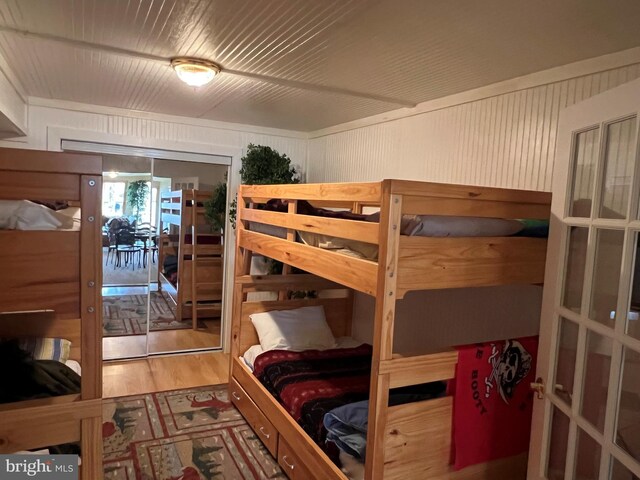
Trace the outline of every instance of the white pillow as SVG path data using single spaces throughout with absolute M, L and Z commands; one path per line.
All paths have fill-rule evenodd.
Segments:
M 261 346 L 264 351 L 276 349 L 293 350 L 329 349 L 335 347 L 336 341 L 326 321 L 324 310 L 322 306 L 311 306 L 288 310 L 274 311 L 252 314 L 250 318 L 257 332 Z

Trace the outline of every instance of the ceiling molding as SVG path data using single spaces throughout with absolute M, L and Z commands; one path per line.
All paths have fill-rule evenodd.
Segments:
M 640 46 L 630 49 L 577 62 L 534 73 L 460 93 L 421 103 L 410 109 L 399 109 L 310 132 L 308 135 L 310 139 L 318 138 L 334 134 L 423 114 L 500 95 L 567 80 L 578 77 L 601 72 L 640 63 Z
M 211 120 L 134 110 L 122 108 L 80 103 L 76 102 L 35 97 L 28 97 L 28 106 L 49 108 L 79 112 L 145 119 L 155 121 L 224 130 L 246 133 L 261 134 L 288 138 L 307 139 L 309 135 L 305 132 L 273 128 Z
M 417 105 L 415 101 L 385 96 L 326 85 L 313 84 L 249 72 L 227 69 L 221 66 L 221 73 L 286 87 L 323 93 L 329 93 L 367 99 L 410 108 Z M 17 29 L 0 24 L 0 32 L 7 33 L 23 37 L 58 43 L 86 50 L 133 58 L 162 64 L 171 69 L 171 58 L 153 55 L 133 50 L 58 36 L 49 34 Z

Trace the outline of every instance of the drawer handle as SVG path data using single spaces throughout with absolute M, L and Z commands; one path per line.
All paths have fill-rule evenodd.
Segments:
M 292 470 L 294 469 L 294 465 L 287 462 L 287 456 L 285 455 L 283 455 L 282 459 L 286 466 Z
M 241 395 L 240 397 L 235 391 L 233 392 L 232 393 L 233 398 L 237 400 L 238 401 L 242 400 L 241 399 Z
M 259 429 L 260 433 L 267 439 L 269 439 L 271 435 L 265 432 L 264 427 L 261 426 Z

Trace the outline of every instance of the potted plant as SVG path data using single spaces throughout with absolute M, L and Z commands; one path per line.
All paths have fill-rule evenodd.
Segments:
M 204 202 L 205 216 L 214 231 L 224 233 L 226 213 L 227 190 L 227 186 L 226 182 L 220 182 L 215 188 L 211 198 Z
M 127 189 L 127 201 L 133 212 L 137 222 L 141 220 L 140 210 L 145 206 L 149 192 L 149 185 L 147 181 L 143 180 L 138 180 L 129 183 Z
M 252 185 L 289 184 L 295 184 L 300 183 L 300 175 L 296 168 L 292 166 L 290 158 L 285 154 L 281 154 L 275 150 L 268 146 L 249 144 L 246 153 L 241 159 L 242 165 L 240 170 L 241 184 Z M 229 214 L 233 228 L 235 228 L 237 202 L 237 198 L 232 202 Z

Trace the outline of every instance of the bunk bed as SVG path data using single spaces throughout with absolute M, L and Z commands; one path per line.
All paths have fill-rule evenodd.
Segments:
M 223 247 L 222 235 L 218 233 L 211 233 L 204 214 L 204 202 L 210 198 L 211 192 L 190 189 L 161 193 L 160 212 L 160 234 L 158 241 L 159 270 L 158 275 L 159 290 L 165 294 L 175 306 L 176 321 L 191 317 L 193 329 L 198 329 L 198 318 L 220 318 L 221 312 L 223 265 Z
M 240 186 L 238 196 L 238 219 L 231 350 L 230 395 L 234 403 L 291 479 L 347 478 L 249 368 L 242 355 L 260 340 L 251 317 L 258 312 L 285 311 L 309 305 L 323 305 L 333 336 L 350 335 L 353 292 L 360 292 L 375 297 L 375 310 L 369 391 L 368 430 L 366 436 L 366 479 L 436 478 L 441 479 L 478 479 L 523 478 L 527 460 L 522 455 L 481 464 L 454 472 L 450 464 L 453 401 L 449 396 L 389 407 L 390 389 L 453 379 L 459 353 L 453 349 L 426 354 L 394 353 L 393 342 L 396 301 L 415 290 L 543 283 L 547 239 L 522 236 L 475 236 L 457 237 L 407 236 L 401 234 L 403 220 L 410 215 L 520 219 L 549 219 L 551 198 L 549 193 L 397 180 L 370 183 Z M 261 254 L 308 273 L 276 276 L 250 276 L 251 256 Z M 375 255 L 363 258 L 345 254 L 344 249 L 330 250 L 314 246 L 335 237 L 375 247 Z M 379 209 L 377 222 L 309 215 L 309 204 L 314 208 L 346 208 L 357 216 L 367 209 Z M 315 299 L 294 299 L 290 291 L 316 290 Z M 321 234 L 324 241 L 300 243 L 301 233 Z M 276 297 L 254 300 L 253 292 L 279 292 Z M 274 199 L 286 208 L 276 211 L 265 208 Z M 304 203 L 306 213 L 298 213 Z
M 55 337 L 71 340 L 70 358 L 79 362 L 82 368 L 79 393 L 0 404 L 0 454 L 79 442 L 82 465 L 80 471 L 82 479 L 102 479 L 102 384 L 101 303 L 101 258 L 100 213 L 102 158 L 97 156 L 12 149 L 4 149 L 0 150 L 0 198 L 5 206 L 28 199 L 48 204 L 63 202 L 76 220 L 69 226 L 25 223 L 22 228 L 0 229 L 0 260 L 3 266 L 3 279 L 0 294 L 0 338 Z M 51 216 L 46 207 L 26 202 L 31 210 L 41 207 L 45 216 Z M 12 385 L 3 385 L 2 389 L 10 389 Z

